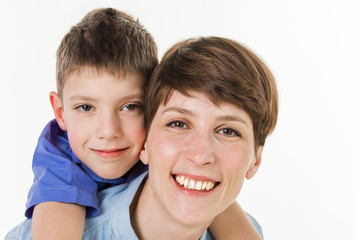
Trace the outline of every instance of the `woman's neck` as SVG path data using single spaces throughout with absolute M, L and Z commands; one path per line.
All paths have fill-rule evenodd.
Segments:
M 191 226 L 182 224 L 176 221 L 162 206 L 151 190 L 149 182 L 145 181 L 139 188 L 131 206 L 131 224 L 139 239 L 149 240 L 156 239 L 185 239 L 192 240 L 199 239 L 208 227 L 210 223 L 202 224 L 199 226 Z

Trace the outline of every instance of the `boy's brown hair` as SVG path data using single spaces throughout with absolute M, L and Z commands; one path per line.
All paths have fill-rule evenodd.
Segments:
M 99 70 L 103 69 L 114 74 L 125 74 L 128 72 L 135 72 L 141 74 L 145 81 L 147 81 L 158 62 L 157 51 L 156 45 L 152 37 L 137 20 L 135 20 L 130 16 L 123 12 L 110 8 L 97 9 L 90 12 L 76 25 L 65 35 L 57 51 L 56 77 L 57 85 L 57 91 L 62 100 L 62 92 L 66 77 L 73 71 L 82 69 L 87 66 L 94 67 Z
M 188 39 L 177 44 L 167 51 L 159 65 L 154 71 L 147 87 L 145 97 L 145 114 L 146 130 L 148 134 L 151 123 L 160 104 L 166 104 L 172 93 L 176 91 L 188 96 L 191 90 L 203 93 L 211 99 L 213 103 L 218 104 L 225 102 L 231 103 L 245 110 L 250 116 L 253 122 L 255 142 L 255 150 L 259 146 L 263 146 L 266 138 L 273 130 L 277 122 L 278 108 L 278 95 L 275 80 L 269 68 L 251 51 L 242 45 L 232 40 L 218 37 L 203 37 L 195 39 Z

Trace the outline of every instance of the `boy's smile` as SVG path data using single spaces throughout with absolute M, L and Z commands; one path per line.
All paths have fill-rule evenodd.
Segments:
M 107 158 L 109 159 L 118 157 L 124 153 L 129 148 L 126 148 L 122 149 L 100 149 L 102 150 L 96 149 L 92 149 L 92 151 L 98 155 L 100 157 L 105 159 Z
M 142 96 L 143 98 L 143 79 L 137 74 L 128 72 L 125 76 L 121 75 L 117 76 L 104 70 L 98 70 L 91 67 L 86 67 L 77 71 L 73 71 L 67 78 L 63 90 L 62 102 L 60 102 L 56 116 L 57 121 L 62 129 L 67 131 L 71 149 L 82 162 L 99 176 L 106 179 L 115 179 L 125 174 L 138 160 L 139 153 L 142 148 L 145 135 L 143 115 Z M 55 103 L 58 98 L 57 94 L 51 93 L 52 100 L 56 114 Z

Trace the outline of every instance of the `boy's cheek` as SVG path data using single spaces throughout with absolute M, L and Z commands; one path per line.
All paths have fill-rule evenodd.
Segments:
M 141 139 L 141 145 L 143 145 L 144 144 L 145 134 L 144 119 L 142 118 L 137 118 L 139 119 L 134 119 L 130 121 L 132 122 L 127 122 L 128 126 L 132 126 L 130 128 L 130 132 L 127 133 L 129 134 L 133 134 L 137 139 Z

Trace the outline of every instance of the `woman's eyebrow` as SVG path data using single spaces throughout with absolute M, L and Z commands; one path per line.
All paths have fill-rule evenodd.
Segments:
M 163 114 L 167 112 L 175 112 L 187 115 L 192 116 L 195 114 L 189 110 L 183 108 L 177 107 L 170 107 L 166 109 L 163 112 Z
M 246 126 L 248 125 L 246 121 L 242 118 L 240 116 L 234 115 L 221 115 L 223 116 L 219 116 L 217 119 L 221 121 L 234 121 L 242 123 L 246 125 Z M 172 107 L 165 109 L 163 112 L 163 114 L 169 112 L 175 112 L 186 115 L 192 116 L 196 115 L 191 111 L 183 108 L 177 107 Z
M 218 120 L 225 121 L 235 121 L 245 124 L 247 126 L 248 126 L 247 122 L 242 118 L 240 116 L 234 115 L 222 115 L 224 116 L 220 116 L 219 115 Z

